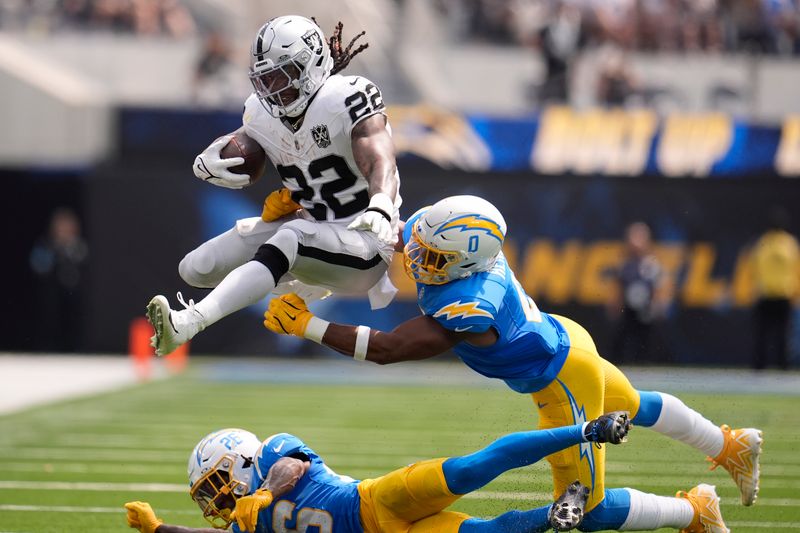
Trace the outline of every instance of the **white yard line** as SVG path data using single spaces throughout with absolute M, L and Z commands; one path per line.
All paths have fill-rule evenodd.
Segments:
M 169 493 L 184 493 L 188 491 L 188 485 L 163 483 L 121 483 L 99 482 L 78 482 L 24 481 L 14 480 L 16 481 L 0 481 L 0 490 L 45 490 L 54 491 L 58 490 L 73 491 L 134 492 Z M 479 491 L 462 496 L 466 499 L 511 500 L 549 500 L 552 496 L 550 492 L 535 491 L 531 492 L 491 491 Z M 800 506 L 800 499 L 794 498 L 758 498 L 758 506 L 792 507 Z M 740 501 L 738 497 L 724 497 L 721 501 L 726 504 L 735 505 Z
M 38 481 L 0 481 L 0 489 L 13 490 L 87 491 L 120 492 L 144 492 L 167 493 L 188 493 L 188 484 L 152 483 L 122 483 L 100 482 L 76 482 Z
M 0 504 L 0 511 L 19 512 L 33 512 L 78 513 L 106 513 L 113 514 L 122 513 L 121 507 L 95 507 L 61 506 L 18 505 Z M 771 528 L 794 529 L 800 529 L 800 524 L 785 522 L 764 522 L 728 521 L 726 525 L 733 528 L 744 527 Z M 192 515 L 196 515 L 198 511 L 194 510 L 180 509 L 159 509 L 160 514 Z M 26 533 L 21 531 L 16 532 L 6 531 L 0 531 L 0 533 Z
M 0 504 L 0 511 L 31 512 L 46 512 L 69 513 L 111 513 L 115 514 L 124 512 L 124 507 L 91 507 L 69 506 L 56 506 L 26 505 Z M 199 512 L 196 510 L 183 510 L 158 509 L 160 514 L 178 514 L 195 515 Z

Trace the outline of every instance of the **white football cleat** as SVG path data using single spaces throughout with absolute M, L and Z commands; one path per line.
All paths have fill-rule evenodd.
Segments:
M 205 328 L 203 316 L 195 309 L 193 300 L 189 300 L 188 305 L 184 300 L 181 293 L 177 293 L 178 301 L 186 308 L 179 311 L 172 310 L 165 296 L 159 295 L 152 298 L 147 307 L 147 318 L 155 330 L 155 334 L 151 339 L 151 344 L 155 349 L 157 356 L 163 356 L 169 354 L 192 338 Z
M 721 466 L 728 471 L 740 490 L 742 505 L 749 506 L 755 502 L 759 489 L 760 468 L 759 463 L 763 440 L 763 436 L 760 430 L 753 428 L 732 429 L 726 425 L 721 425 L 724 438 L 724 444 L 722 452 L 715 458 L 708 458 L 712 463 L 711 469 Z
M 690 525 L 680 531 L 683 533 L 730 533 L 730 531 L 726 526 L 722 517 L 719 505 L 720 500 L 715 491 L 715 487 L 707 484 L 699 484 L 688 492 L 679 491 L 675 497 L 687 499 L 690 503 L 694 511 L 694 517 Z

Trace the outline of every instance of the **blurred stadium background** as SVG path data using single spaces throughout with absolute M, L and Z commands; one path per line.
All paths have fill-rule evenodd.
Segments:
M 240 419 L 221 408 L 202 430 L 202 411 L 212 402 L 199 391 L 213 389 L 222 405 L 241 406 L 264 400 L 291 412 L 317 409 L 331 398 L 374 397 L 376 408 L 359 423 L 343 399 L 324 415 L 332 426 L 359 429 L 406 444 L 363 475 L 374 475 L 414 457 L 462 452 L 500 433 L 534 425 L 527 406 L 484 428 L 472 426 L 462 448 L 450 429 L 412 420 L 438 412 L 415 395 L 441 400 L 433 388 L 404 389 L 404 374 L 382 387 L 329 390 L 317 381 L 304 385 L 299 371 L 288 397 L 274 396 L 275 386 L 251 384 L 239 395 L 241 374 L 269 383 L 284 369 L 273 357 L 332 364 L 338 356 L 310 343 L 274 336 L 260 326 L 264 303 L 225 319 L 193 340 L 191 373 L 110 396 L 107 409 L 86 400 L 19 412 L 32 402 L 59 401 L 53 391 L 73 382 L 61 396 L 129 385 L 139 378 L 124 358 L 149 297 L 181 290 L 187 298 L 201 299 L 203 291 L 185 287 L 176 268 L 183 255 L 243 217 L 258 215 L 263 197 L 280 184 L 273 169 L 247 191 L 231 191 L 208 186 L 192 176 L 191 161 L 212 139 L 241 125 L 241 106 L 248 93 L 247 54 L 254 31 L 270 16 L 293 13 L 316 17 L 326 34 L 341 19 L 346 39 L 364 29 L 370 46 L 344 71 L 369 77 L 382 89 L 393 129 L 402 183 L 403 217 L 448 194 L 478 194 L 497 204 L 509 223 L 507 253 L 522 283 L 542 309 L 576 318 L 592 332 L 603 355 L 628 367 L 649 366 L 665 390 L 681 392 L 681 382 L 726 384 L 699 399 L 714 419 L 731 414 L 723 405 L 749 406 L 731 423 L 775 425 L 766 450 L 788 450 L 764 472 L 778 477 L 779 505 L 736 515 L 737 530 L 798 528 L 800 513 L 789 493 L 800 486 L 800 466 L 778 421 L 796 419 L 797 371 L 751 374 L 754 339 L 752 311 L 756 296 L 749 253 L 777 208 L 790 214 L 789 231 L 800 236 L 800 8 L 796 0 L 307 0 L 1 0 L 0 9 L 0 217 L 3 227 L 4 310 L 0 331 L 0 393 L 0 415 L 0 459 L 5 473 L 24 447 L 65 434 L 53 462 L 77 445 L 121 448 L 130 467 L 162 430 L 168 434 L 163 446 L 179 457 L 215 425 L 269 423 L 269 409 Z M 663 301 L 650 349 L 636 360 L 621 360 L 612 348 L 619 319 L 608 312 L 615 290 L 614 273 L 623 260 L 625 227 L 640 220 L 652 227 L 654 252 L 664 270 Z M 90 466 L 67 467 L 81 474 L 66 478 L 51 468 L 20 467 L 0 481 L 0 531 L 15 531 L 110 530 L 112 522 L 70 522 L 76 510 L 32 526 L 15 493 L 30 480 L 72 483 L 103 481 Z M 384 311 L 370 312 L 367 301 L 332 298 L 313 307 L 321 316 L 386 328 L 418 313 L 411 284 L 393 267 L 399 300 Z M 464 394 L 465 419 L 474 417 L 485 393 L 500 412 L 513 411 L 521 400 L 484 381 L 465 384 L 457 379 L 450 394 Z M 414 438 L 390 433 L 383 397 L 409 402 L 407 431 L 434 446 L 412 451 Z M 52 232 L 79 236 L 56 275 L 47 247 Z M 800 318 L 790 331 L 789 368 L 800 362 Z M 669 476 L 669 465 L 660 472 L 643 444 L 642 470 Z M 170 483 L 183 483 L 182 461 L 169 458 Z M 51 506 L 91 506 L 95 491 L 77 501 L 52 500 Z M 204 356 L 240 356 L 227 372 Z M 147 421 L 120 430 L 113 419 L 130 415 Z M 344 436 L 316 447 L 348 453 Z M 139 496 L 131 493 L 97 505 L 102 509 Z M 176 413 L 154 416 L 151 411 L 174 402 Z M 30 466 L 50 456 L 42 450 L 22 461 Z M 128 397 L 147 405 L 134 413 L 126 411 Z M 452 403 L 440 419 L 458 418 L 458 402 Z M 198 425 L 168 431 L 186 415 Z M 521 482 L 522 491 L 547 491 L 542 475 L 533 489 Z M 174 520 L 189 521 L 187 497 Z M 304 438 L 316 422 L 311 419 L 296 429 Z M 514 505 L 514 497 L 497 496 L 498 505 Z M 503 507 L 483 507 L 469 511 L 490 514 Z M 137 473 L 124 481 L 151 482 Z M 299 404 L 302 391 L 315 391 Z

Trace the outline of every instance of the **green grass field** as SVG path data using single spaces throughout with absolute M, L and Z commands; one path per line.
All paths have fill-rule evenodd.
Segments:
M 127 532 L 122 504 L 133 499 L 149 501 L 164 521 L 199 527 L 206 525 L 187 493 L 186 463 L 194 444 L 209 431 L 234 425 L 251 430 L 262 438 L 280 431 L 293 432 L 324 457 L 333 470 L 359 478 L 376 476 L 419 459 L 466 453 L 484 445 L 503 433 L 534 428 L 537 422 L 530 398 L 498 388 L 310 385 L 206 382 L 190 374 L 117 392 L 0 417 L 0 532 Z M 634 428 L 628 444 L 609 450 L 606 486 L 628 486 L 664 495 L 704 482 L 717 485 L 728 527 L 737 532 L 800 530 L 800 456 L 795 452 L 799 445 L 800 411 L 797 397 L 714 395 L 680 395 L 684 400 L 714 421 L 762 427 L 765 433 L 761 493 L 755 508 L 743 508 L 738 502 L 738 493 L 724 469 L 709 472 L 700 453 L 642 428 Z M 492 516 L 514 508 L 530 508 L 548 502 L 551 482 L 546 461 L 532 467 L 509 472 L 479 492 L 462 499 L 453 508 L 479 516 Z

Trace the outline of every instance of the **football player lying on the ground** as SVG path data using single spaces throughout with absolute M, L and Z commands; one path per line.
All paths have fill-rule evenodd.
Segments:
M 481 519 L 445 509 L 465 494 L 477 490 L 508 470 L 532 464 L 550 454 L 566 448 L 607 442 L 617 444 L 624 441 L 630 426 L 626 412 L 604 414 L 591 422 L 542 431 L 527 431 L 505 435 L 483 449 L 465 456 L 420 461 L 377 478 L 360 481 L 334 473 L 317 454 L 296 437 L 286 433 L 274 435 L 261 442 L 252 433 L 239 429 L 224 429 L 208 435 L 199 442 L 189 458 L 190 496 L 202 508 L 203 516 L 216 528 L 232 528 L 234 532 L 247 531 L 269 532 L 306 531 L 309 527 L 320 533 L 428 533 L 432 532 L 473 533 L 532 533 L 555 529 L 565 531 L 575 528 L 582 520 L 588 489 L 576 481 L 567 488 L 554 504 L 527 511 L 510 511 L 492 519 Z M 144 533 L 212 532 L 216 529 L 199 529 L 163 524 L 146 502 L 126 503 L 128 524 Z
M 292 294 L 271 300 L 264 325 L 273 332 L 301 336 L 330 347 L 357 360 L 366 360 L 381 364 L 430 358 L 452 348 L 464 363 L 484 376 L 502 379 L 514 391 L 531 395 L 538 410 L 541 429 L 570 425 L 598 416 L 603 412 L 622 410 L 630 412 L 636 425 L 645 426 L 698 449 L 710 457 L 714 467 L 722 465 L 729 472 L 740 490 L 743 505 L 754 503 L 759 487 L 759 457 L 763 437 L 758 429 L 731 429 L 726 425 L 718 427 L 670 394 L 636 390 L 621 371 L 600 356 L 589 333 L 571 319 L 541 312 L 516 279 L 501 251 L 507 228 L 501 213 L 490 203 L 475 196 L 453 196 L 418 211 L 405 223 L 403 256 L 407 273 L 417 284 L 418 304 L 424 315 L 402 323 L 391 332 L 371 331 L 369 327 L 333 324 L 311 314 L 302 299 Z M 604 452 L 583 444 L 549 456 L 554 482 L 554 494 L 559 494 L 576 478 L 591 489 L 583 529 L 644 530 L 673 526 L 688 531 L 727 531 L 722 520 L 714 487 L 702 484 L 674 500 L 630 489 L 604 489 Z
M 245 103 L 242 131 L 261 145 L 279 173 L 285 187 L 267 196 L 261 217 L 238 220 L 234 228 L 206 242 L 183 258 L 179 266 L 180 275 L 190 286 L 214 289 L 199 302 L 186 304 L 179 292 L 178 299 L 187 309 L 172 310 L 166 297 L 157 294 L 147 306 L 147 316 L 156 331 L 152 341 L 158 355 L 168 354 L 219 319 L 255 303 L 274 290 L 284 294 L 302 286 L 307 298 L 319 298 L 331 292 L 368 295 L 373 308 L 386 307 L 396 292 L 386 275 L 397 234 L 400 204 L 399 181 L 392 140 L 381 93 L 375 85 L 363 77 L 338 74 L 366 44 L 351 50 L 359 35 L 346 46 L 341 43 L 341 22 L 327 44 L 321 29 L 311 20 L 294 15 L 272 18 L 259 31 L 251 48 L 250 75 L 254 90 Z M 245 160 L 240 157 L 221 157 L 220 152 L 230 139 L 230 134 L 212 143 L 194 162 L 196 176 L 217 186 L 239 189 L 247 185 L 251 176 L 230 171 Z

